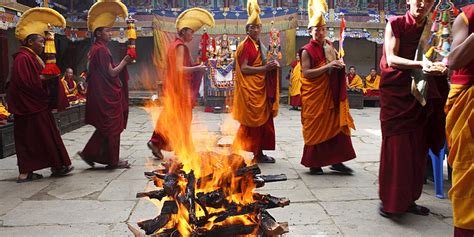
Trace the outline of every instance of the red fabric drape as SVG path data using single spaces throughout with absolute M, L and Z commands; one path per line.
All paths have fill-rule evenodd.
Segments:
M 6 81 L 7 81 L 9 70 L 9 65 L 8 48 L 8 44 L 7 31 L 5 30 L 0 30 L 0 48 L 5 50 L 0 50 L 0 93 L 5 93 L 5 89 L 4 86 Z

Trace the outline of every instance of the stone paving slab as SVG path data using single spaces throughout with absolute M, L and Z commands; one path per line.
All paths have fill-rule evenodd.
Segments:
M 48 201 L 25 201 L 4 216 L 0 217 L 4 226 L 26 226 L 47 225 L 60 224 L 58 225 L 69 224 L 92 223 L 100 224 L 103 223 L 113 223 L 124 222 L 128 217 L 136 201 L 107 201 L 83 200 L 50 200 Z

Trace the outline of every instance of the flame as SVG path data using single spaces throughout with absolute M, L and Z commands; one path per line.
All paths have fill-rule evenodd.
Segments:
M 187 173 L 193 171 L 196 179 L 207 177 L 195 186 L 195 193 L 208 193 L 218 190 L 222 190 L 227 202 L 242 206 L 254 203 L 253 192 L 256 186 L 251 175 L 236 176 L 236 171 L 246 163 L 241 159 L 233 159 L 232 152 L 240 150 L 240 144 L 236 144 L 220 153 L 215 153 L 218 138 L 217 134 L 210 132 L 207 127 L 193 126 L 199 133 L 198 139 L 193 139 L 191 130 L 193 102 L 191 98 L 191 76 L 184 73 L 183 67 L 178 67 L 177 58 L 172 53 L 168 53 L 169 60 L 166 77 L 163 86 L 163 94 L 160 98 L 161 108 L 157 106 L 157 101 L 151 101 L 145 104 L 145 109 L 149 114 L 154 125 L 154 131 L 163 134 L 169 146 L 163 149 L 174 151 L 176 155 L 173 159 L 173 167 L 169 170 L 174 170 L 179 164 L 183 165 L 183 171 Z M 178 201 L 178 214 L 172 215 L 171 220 L 163 229 L 176 228 L 182 236 L 189 236 L 195 227 L 190 224 L 188 208 Z M 204 228 L 211 229 L 215 226 L 239 223 L 249 225 L 258 223 L 256 213 L 251 213 L 231 217 L 219 223 L 214 223 L 214 218 L 210 218 Z M 238 125 L 229 114 L 220 127 L 220 131 L 223 136 L 235 136 Z M 153 88 L 154 80 L 151 73 L 143 72 L 142 77 L 144 81 L 143 85 Z M 205 208 L 210 215 L 227 211 L 223 207 L 218 208 Z M 205 216 L 205 212 L 200 206 L 196 205 L 196 217 L 201 218 Z M 183 194 L 188 182 L 184 178 L 179 180 L 178 184 Z M 153 181 L 157 187 L 163 187 L 163 180 L 154 176 Z M 161 203 L 170 198 L 166 198 L 160 202 L 156 200 L 150 200 L 158 207 L 162 207 Z

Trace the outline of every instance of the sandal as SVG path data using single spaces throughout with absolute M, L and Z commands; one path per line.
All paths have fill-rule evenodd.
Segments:
M 384 211 L 383 209 L 383 205 L 381 202 L 378 207 L 378 211 L 379 215 L 381 215 L 383 217 L 390 219 L 395 219 L 399 218 L 400 215 L 396 213 L 392 213 Z
M 164 155 L 162 154 L 161 149 L 160 149 L 154 145 L 150 140 L 147 144 L 148 148 L 152 151 L 152 153 L 156 160 L 162 160 L 164 159 Z
M 70 165 L 71 166 L 62 166 L 64 167 L 58 170 L 56 170 L 52 169 L 52 172 L 51 177 L 60 177 L 65 176 L 70 173 L 70 172 L 74 170 L 74 166 Z
M 43 175 L 31 172 L 29 173 L 28 173 L 27 177 L 23 179 L 17 179 L 17 183 L 22 183 L 31 181 L 38 180 L 43 178 Z
M 273 159 L 273 157 L 262 154 L 262 155 L 256 158 L 257 163 L 275 163 L 276 161 L 274 157 Z
M 110 165 L 106 166 L 106 169 L 126 169 L 130 168 L 130 165 L 127 160 L 118 160 L 120 161 L 116 164 L 118 165 L 112 165 L 114 166 Z
M 425 216 L 429 215 L 430 211 L 429 209 L 423 206 L 418 205 L 414 203 L 409 207 L 408 206 L 407 212 L 410 213 L 417 215 Z
M 81 151 L 78 151 L 77 154 L 83 161 L 93 168 L 94 166 L 94 162 L 93 162 L 86 160 Z

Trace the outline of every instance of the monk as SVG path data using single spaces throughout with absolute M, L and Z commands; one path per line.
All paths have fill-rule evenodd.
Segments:
M 363 82 L 361 77 L 356 73 L 356 69 L 354 66 L 350 66 L 348 75 L 347 76 L 347 86 L 349 90 L 353 90 L 358 91 L 362 90 L 363 86 Z
M 289 73 L 290 86 L 289 90 L 290 102 L 290 106 L 291 106 L 290 110 L 299 110 L 299 107 L 301 107 L 301 65 L 299 55 L 296 55 L 297 59 L 290 65 L 291 69 Z
M 449 56 L 449 66 L 454 72 L 451 78 L 451 88 L 446 106 L 447 117 L 446 122 L 446 130 L 449 149 L 448 161 L 453 169 L 452 178 L 452 187 L 449 192 L 449 196 L 452 202 L 453 208 L 454 236 L 461 237 L 470 237 L 474 236 L 474 214 L 473 210 L 474 204 L 474 127 L 474 53 L 474 4 L 462 8 L 462 12 L 454 22 L 452 30 L 453 36 L 452 50 Z
M 164 106 L 156 125 L 151 139 L 147 144 L 156 158 L 160 160 L 164 158 L 161 150 L 175 150 L 176 153 L 194 151 L 194 147 L 191 136 L 192 110 L 196 102 L 200 81 L 207 68 L 203 63 L 199 64 L 194 64 L 189 49 L 186 44 L 192 41 L 195 32 L 205 25 L 214 26 L 214 20 L 211 14 L 204 9 L 196 8 L 192 8 L 181 13 L 176 22 L 177 30 L 177 37 L 168 48 L 168 68 L 166 80 L 163 89 L 164 96 L 163 101 Z M 178 121 L 181 123 L 180 126 L 171 126 Z M 195 16 L 202 16 L 201 21 Z
M 350 128 L 355 128 L 352 118 L 349 111 L 344 69 L 345 65 L 336 57 L 336 51 L 330 42 L 326 39 L 326 23 L 324 19 L 322 10 L 328 11 L 322 6 L 317 7 L 309 4 L 308 9 L 313 8 L 314 15 L 309 16 L 308 30 L 312 38 L 299 52 L 301 56 L 302 74 L 302 85 L 301 89 L 302 105 L 301 119 L 303 127 L 304 146 L 301 164 L 310 169 L 310 174 L 319 175 L 324 174 L 322 167 L 331 165 L 330 169 L 345 174 L 350 174 L 354 171 L 342 163 L 354 159 L 356 155 L 352 145 Z
M 370 70 L 370 74 L 366 76 L 364 85 L 363 92 L 365 96 L 378 96 L 379 94 L 379 86 L 381 77 L 377 73 L 376 69 L 375 68 L 371 68 Z
M 70 104 L 74 104 L 77 101 L 78 97 L 78 88 L 77 84 L 74 80 L 73 75 L 74 77 L 73 70 L 70 68 L 66 68 L 64 76 L 61 78 L 61 82 L 64 88 L 67 98 L 67 99 Z
M 83 151 L 78 153 L 83 160 L 88 164 L 93 167 L 94 163 L 105 164 L 109 169 L 120 168 L 130 168 L 128 161 L 119 160 L 120 142 L 120 134 L 126 127 L 128 116 L 128 74 L 126 66 L 132 62 L 132 58 L 127 54 L 118 65 L 113 64 L 112 56 L 109 50 L 106 46 L 111 39 L 112 33 L 110 27 L 99 27 L 93 32 L 96 39 L 89 53 L 89 65 L 88 90 L 86 97 L 86 113 L 85 122 L 97 128 L 87 143 Z
M 240 124 L 234 143 L 234 148 L 245 150 L 253 153 L 253 161 L 261 163 L 275 163 L 275 159 L 264 154 L 263 150 L 275 150 L 275 131 L 273 119 L 277 114 L 278 106 L 278 70 L 279 65 L 276 60 L 272 60 L 266 61 L 265 53 L 261 53 L 264 47 L 260 40 L 260 36 L 262 28 L 261 22 L 258 13 L 260 12 L 257 1 L 248 1 L 249 17 L 246 27 L 247 36 L 238 46 L 236 52 L 236 59 L 237 59 L 235 71 L 236 75 L 235 86 L 235 90 L 232 115 Z
M 380 114 L 382 138 L 380 167 L 379 174 L 379 195 L 382 202 L 379 207 L 379 214 L 385 217 L 391 218 L 407 212 L 419 215 L 429 215 L 429 209 L 418 205 L 414 202 L 421 196 L 426 168 L 429 147 L 436 155 L 444 145 L 444 132 L 445 116 L 443 112 L 443 107 L 449 89 L 446 78 L 447 68 L 441 63 L 415 61 L 416 50 L 422 38 L 423 31 L 429 33 L 428 15 L 434 4 L 433 0 L 407 0 L 408 10 L 404 16 L 391 17 L 386 27 L 384 49 L 380 64 L 381 69 L 380 94 Z M 422 69 L 428 80 L 426 105 L 422 105 L 412 93 L 412 70 L 419 70 Z M 430 69 L 435 65 L 444 68 L 440 71 L 434 71 Z
M 61 15 L 52 9 L 46 10 L 42 8 L 32 8 L 22 15 L 16 29 L 16 36 L 22 44 L 18 52 L 13 55 L 14 59 L 7 93 L 8 109 L 15 116 L 14 125 L 14 135 L 19 171 L 17 182 L 21 183 L 43 178 L 43 175 L 34 172 L 51 166 L 52 176 L 64 176 L 73 170 L 69 156 L 62 140 L 49 104 L 50 93 L 47 89 L 46 85 L 49 79 L 54 78 L 58 75 L 40 75 L 45 64 L 39 56 L 44 52 L 44 33 L 48 28 L 48 23 L 63 21 L 65 27 L 65 20 Z M 41 16 L 40 20 L 35 18 Z M 34 28 L 31 24 L 36 24 Z

